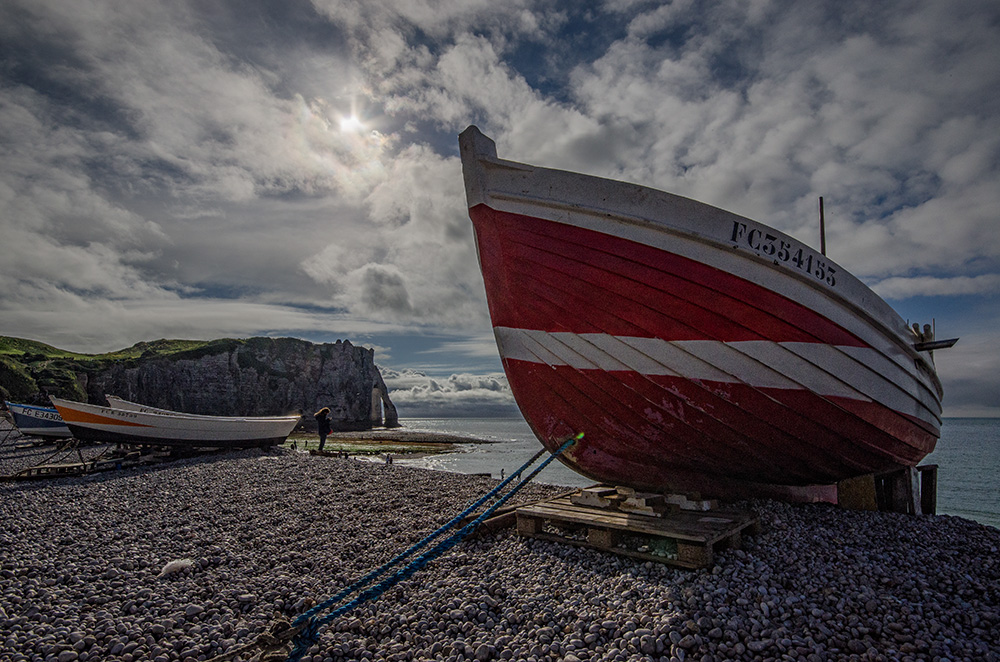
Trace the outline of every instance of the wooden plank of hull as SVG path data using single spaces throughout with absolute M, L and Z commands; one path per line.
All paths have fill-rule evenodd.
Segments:
M 623 400 L 609 387 L 610 396 L 599 399 L 601 380 L 614 380 L 617 375 L 596 371 L 586 375 L 564 368 L 536 368 L 525 373 L 508 362 L 509 380 L 525 416 L 545 444 L 553 451 L 559 441 L 581 430 L 586 436 L 566 454 L 566 462 L 594 480 L 615 484 L 640 485 L 644 490 L 678 486 L 665 482 L 665 477 L 678 473 L 713 475 L 718 478 L 793 485 L 834 483 L 840 475 L 855 475 L 894 468 L 903 462 L 872 446 L 869 437 L 831 439 L 826 447 L 819 438 L 812 445 L 804 441 L 819 424 L 801 415 L 802 429 L 796 431 L 782 408 L 752 410 L 730 405 L 725 411 L 713 405 L 712 417 L 701 411 L 710 405 L 681 399 L 671 413 L 666 405 L 657 413 L 645 398 L 642 402 Z M 756 439 L 745 432 L 769 423 L 775 434 Z M 678 397 L 666 385 L 660 396 L 664 402 Z M 809 394 L 801 394 L 803 401 L 823 401 Z M 642 419 L 636 412 L 642 412 L 658 420 Z M 837 420 L 828 422 L 824 430 L 837 426 Z M 580 392 L 587 392 L 592 397 L 581 397 Z
M 933 449 L 940 427 L 940 385 L 931 365 L 913 350 L 905 323 L 861 283 L 829 261 L 823 263 L 823 274 L 837 272 L 844 285 L 834 292 L 834 279 L 774 266 L 741 248 L 615 213 L 615 187 L 627 187 L 669 209 L 682 208 L 709 225 L 739 229 L 766 227 L 693 201 L 629 185 L 555 171 L 544 171 L 483 156 L 482 168 L 468 162 L 468 141 L 462 144 L 467 189 L 487 295 L 501 356 L 517 402 L 536 434 L 550 450 L 566 437 L 583 431 L 585 439 L 560 459 L 595 480 L 652 489 L 713 482 L 724 488 L 733 480 L 745 486 L 805 486 L 915 464 Z M 493 200 L 490 179 L 494 170 L 514 182 Z M 573 202 L 551 200 L 558 184 L 568 183 L 578 189 Z M 531 199 L 535 178 L 551 186 Z M 585 208 L 600 197 L 600 213 Z M 769 241 L 785 238 L 775 230 Z M 585 188 L 600 188 L 603 198 Z
M 72 436 L 71 432 L 68 427 L 64 426 L 54 427 L 37 427 L 17 425 L 18 430 L 22 435 L 36 437 L 56 439 L 67 438 Z

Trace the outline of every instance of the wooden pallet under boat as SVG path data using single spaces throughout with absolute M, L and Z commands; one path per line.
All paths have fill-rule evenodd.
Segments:
M 564 494 L 549 500 L 521 507 L 516 510 L 518 533 L 523 536 L 597 549 L 645 561 L 651 561 L 689 569 L 708 567 L 713 563 L 714 553 L 723 549 L 740 549 L 743 534 L 752 535 L 759 532 L 759 518 L 754 514 L 729 508 L 701 510 L 668 509 L 660 516 L 624 511 L 609 507 L 591 506 L 574 503 L 572 495 Z

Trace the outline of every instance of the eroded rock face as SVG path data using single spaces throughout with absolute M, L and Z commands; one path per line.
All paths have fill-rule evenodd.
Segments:
M 385 384 L 374 362 L 374 350 L 354 346 L 348 341 L 320 344 L 289 338 L 253 338 L 212 344 L 208 347 L 169 356 L 151 356 L 113 366 L 82 377 L 89 401 L 104 404 L 104 394 L 113 394 L 125 399 L 157 407 L 197 414 L 240 416 L 257 416 L 302 413 L 304 427 L 315 428 L 313 413 L 323 406 L 330 407 L 335 429 L 356 430 L 384 424 L 389 427 L 399 425 L 396 410 L 389 399 Z

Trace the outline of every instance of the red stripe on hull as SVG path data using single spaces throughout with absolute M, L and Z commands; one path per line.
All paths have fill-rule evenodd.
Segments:
M 577 471 L 596 480 L 651 489 L 697 487 L 703 491 L 738 492 L 738 485 L 796 485 L 827 484 L 848 477 L 917 463 L 933 445 L 934 437 L 914 422 L 903 435 L 888 434 L 878 426 L 881 419 L 900 420 L 897 414 L 875 404 L 849 400 L 836 404 L 807 391 L 760 389 L 733 383 L 696 383 L 682 378 L 567 368 L 510 360 L 504 363 L 513 392 L 529 424 L 547 447 L 553 450 L 566 437 L 583 431 L 584 439 L 570 452 L 566 462 Z
M 494 326 L 581 333 L 600 333 L 679 340 L 713 339 L 722 341 L 767 340 L 778 342 L 814 342 L 850 346 L 866 346 L 857 337 L 810 309 L 747 280 L 687 258 L 633 241 L 559 223 L 503 212 L 480 205 L 469 210 L 477 236 L 481 264 Z

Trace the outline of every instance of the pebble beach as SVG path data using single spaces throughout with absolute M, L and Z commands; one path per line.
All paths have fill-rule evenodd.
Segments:
M 405 582 L 329 625 L 304 659 L 314 662 L 357 660 L 713 661 L 718 660 L 1000 660 L 1000 530 L 955 517 L 843 511 L 830 506 L 756 501 L 737 504 L 760 515 L 762 533 L 744 537 L 742 549 L 718 552 L 711 568 L 689 571 L 562 544 L 522 538 L 510 528 L 462 543 Z M 427 535 L 497 483 L 489 478 L 273 449 L 235 452 L 73 478 L 0 484 L 0 661 L 203 661 L 254 640 L 279 618 L 292 619 Z M 0 473 L 10 473 L 31 460 L 31 451 L 0 449 Z M 565 492 L 557 486 L 529 485 L 516 497 L 523 502 Z

